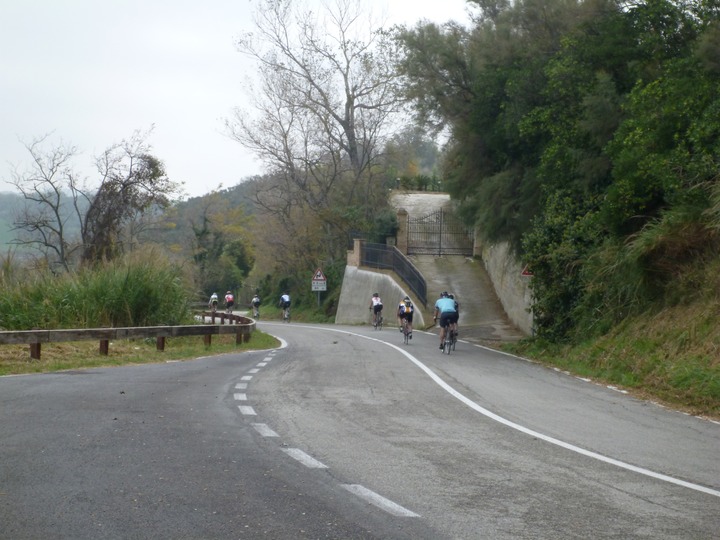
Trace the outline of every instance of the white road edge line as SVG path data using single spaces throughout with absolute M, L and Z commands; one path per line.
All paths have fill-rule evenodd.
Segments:
M 342 487 L 355 495 L 381 509 L 393 515 L 401 517 L 419 517 L 421 516 L 368 489 L 361 485 L 353 484 L 341 484 Z
M 309 468 L 316 468 L 327 469 L 328 467 L 322 463 L 306 453 L 299 449 L 295 448 L 282 448 L 281 450 L 304 465 Z
M 574 445 L 538 432 L 504 418 L 482 407 L 459 392 L 446 383 L 429 368 L 404 349 L 395 345 L 370 336 L 366 336 L 349 331 L 329 328 L 321 328 L 324 330 L 341 333 L 381 343 L 395 349 L 406 357 L 429 376 L 434 382 L 451 395 L 475 411 L 506 426 L 541 440 L 590 458 L 649 477 L 717 497 L 720 497 L 720 491 L 682 480 L 627 463 Z M 515 358 L 519 358 L 514 355 L 491 349 L 487 349 Z M 317 328 L 306 326 L 294 325 L 292 326 L 317 330 Z

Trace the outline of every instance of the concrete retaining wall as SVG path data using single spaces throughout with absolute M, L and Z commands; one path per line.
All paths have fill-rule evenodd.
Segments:
M 497 295 L 511 321 L 523 332 L 528 335 L 533 335 L 533 316 L 529 311 L 532 299 L 529 283 L 530 278 L 522 275 L 523 265 L 515 258 L 507 242 L 495 244 L 476 245 L 475 253 L 481 257 L 495 289 Z
M 397 305 L 407 295 L 413 298 L 411 294 L 401 287 L 391 275 L 383 273 L 360 269 L 355 266 L 348 265 L 345 269 L 335 322 L 337 324 L 370 324 L 371 313 L 368 307 L 373 293 L 377 292 L 383 301 L 384 307 L 383 313 L 386 326 L 391 326 L 396 324 L 395 314 Z M 416 308 L 414 315 L 413 325 L 418 328 L 425 326 L 424 319 L 420 308 Z M 418 305 L 414 298 L 412 302 Z

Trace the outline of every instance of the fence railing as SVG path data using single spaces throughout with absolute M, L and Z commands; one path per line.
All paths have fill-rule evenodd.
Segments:
M 167 326 L 78 329 L 33 330 L 23 331 L 0 331 L 0 345 L 21 344 L 28 344 L 30 348 L 30 358 L 35 359 L 40 359 L 41 353 L 41 345 L 57 342 L 99 340 L 99 351 L 101 355 L 108 355 L 110 340 L 156 338 L 157 350 L 164 351 L 166 337 L 203 336 L 206 347 L 210 346 L 212 335 L 236 334 L 236 344 L 248 342 L 256 326 L 255 321 L 246 317 L 232 314 L 208 313 L 203 313 L 198 315 L 212 319 L 210 324 Z M 215 318 L 220 319 L 220 324 L 215 324 Z
M 390 269 L 399 275 L 407 284 L 418 300 L 425 306 L 427 306 L 427 287 L 425 279 L 416 267 L 394 246 L 390 246 L 383 244 L 366 243 L 367 242 L 360 242 L 360 264 L 371 268 Z

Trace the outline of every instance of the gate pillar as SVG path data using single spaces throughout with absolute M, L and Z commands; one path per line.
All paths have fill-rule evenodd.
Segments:
M 400 208 L 397 212 L 397 221 L 398 227 L 396 239 L 396 247 L 401 253 L 407 256 L 408 252 L 408 220 L 409 218 L 407 210 Z

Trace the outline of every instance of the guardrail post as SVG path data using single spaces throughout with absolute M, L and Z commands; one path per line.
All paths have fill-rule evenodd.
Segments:
M 163 336 L 158 336 L 156 339 L 156 349 L 161 352 L 164 351 L 166 338 Z
M 31 359 L 33 359 L 40 360 L 41 356 L 41 345 L 38 341 L 37 343 L 31 343 L 30 346 L 30 353 Z
M 206 334 L 205 336 L 204 334 L 204 342 L 205 346 L 209 348 L 211 345 L 212 337 L 210 334 Z
M 99 347 L 99 354 L 102 355 L 107 356 L 109 351 L 109 340 L 100 340 Z

